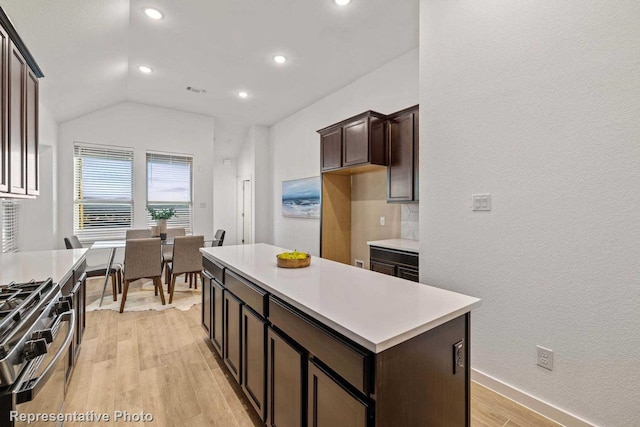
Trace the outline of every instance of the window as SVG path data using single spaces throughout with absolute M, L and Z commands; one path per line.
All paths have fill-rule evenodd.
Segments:
M 75 144 L 74 149 L 74 232 L 81 241 L 90 241 L 114 239 L 125 239 L 125 230 L 133 226 L 133 150 L 124 148 L 95 146 Z
M 177 155 L 147 152 L 147 205 L 156 208 L 174 208 L 177 215 L 167 221 L 167 227 L 185 227 L 188 234 L 192 232 L 192 206 L 193 156 Z M 147 210 L 147 224 L 151 226 L 156 225 Z
M 2 237 L 2 253 L 15 252 L 18 250 L 18 238 L 17 234 L 18 230 L 18 224 L 19 204 L 17 200 L 2 199 L 0 206 L 1 211 L 0 214 Z

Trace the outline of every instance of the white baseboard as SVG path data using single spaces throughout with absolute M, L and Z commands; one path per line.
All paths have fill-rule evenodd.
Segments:
M 596 427 L 596 426 L 580 418 L 575 415 L 565 411 L 526 393 L 484 373 L 475 369 L 471 369 L 471 379 L 477 383 L 492 390 L 501 395 L 555 422 L 568 427 Z

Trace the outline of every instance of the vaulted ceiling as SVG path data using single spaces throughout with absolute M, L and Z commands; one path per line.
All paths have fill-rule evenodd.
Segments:
M 348 6 L 342 7 L 329 0 L 2 0 L 3 7 L 44 72 L 45 77 L 41 82 L 41 100 L 60 123 L 107 106 L 127 100 L 214 116 L 232 129 L 252 124 L 270 125 L 338 89 L 417 46 L 418 42 L 418 0 L 353 0 Z M 162 20 L 153 21 L 143 13 L 143 7 L 155 7 L 165 15 Z M 276 64 L 272 59 L 277 53 L 288 57 L 286 64 Z M 137 69 L 138 65 L 148 65 L 154 71 L 146 76 Z M 186 91 L 187 86 L 205 89 L 206 95 Z M 242 89 L 250 94 L 245 100 L 236 96 Z

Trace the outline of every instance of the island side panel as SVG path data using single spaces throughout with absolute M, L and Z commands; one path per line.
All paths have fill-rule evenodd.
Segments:
M 376 427 L 400 426 L 407 427 L 453 427 L 470 425 L 470 412 L 469 329 L 470 313 L 466 313 L 442 325 L 386 350 L 376 356 L 376 374 L 375 389 L 376 411 Z M 464 366 L 454 375 L 454 356 L 453 345 L 464 339 Z

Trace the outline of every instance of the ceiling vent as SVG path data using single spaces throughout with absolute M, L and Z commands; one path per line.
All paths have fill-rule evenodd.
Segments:
M 188 91 L 199 94 L 206 94 L 206 90 L 189 86 L 185 89 Z

